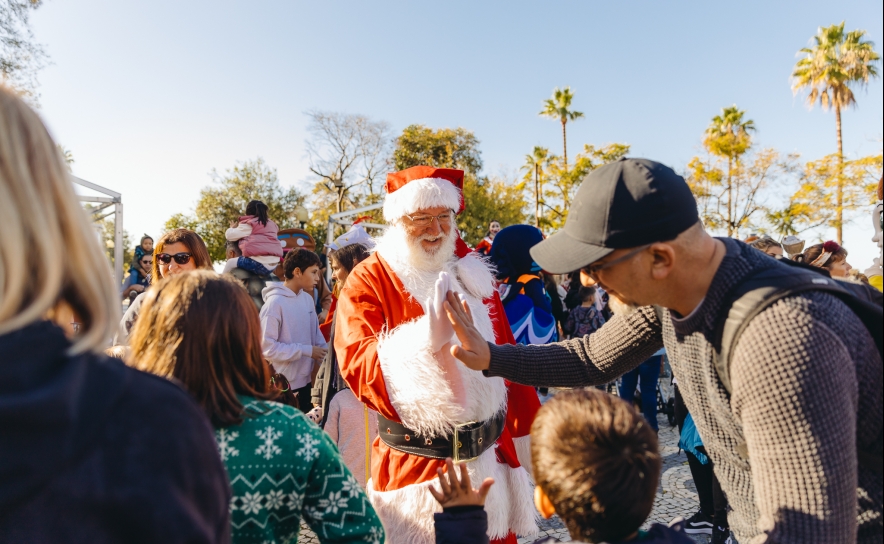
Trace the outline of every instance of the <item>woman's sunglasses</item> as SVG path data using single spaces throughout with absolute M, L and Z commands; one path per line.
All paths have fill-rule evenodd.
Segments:
M 172 255 L 165 253 L 161 253 L 156 255 L 156 259 L 161 263 L 165 265 L 169 265 L 173 260 L 179 265 L 184 265 L 190 262 L 192 255 L 189 253 L 183 252 Z

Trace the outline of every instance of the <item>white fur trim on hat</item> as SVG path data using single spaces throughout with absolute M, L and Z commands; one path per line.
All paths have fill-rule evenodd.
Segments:
M 446 207 L 456 211 L 460 210 L 461 197 L 460 190 L 450 181 L 439 178 L 424 178 L 411 181 L 392 193 L 387 195 L 383 208 L 383 214 L 386 221 L 391 222 L 422 209 L 437 207 Z

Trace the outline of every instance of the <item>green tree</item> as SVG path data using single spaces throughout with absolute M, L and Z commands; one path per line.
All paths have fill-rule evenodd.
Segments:
M 740 157 L 747 152 L 751 145 L 751 138 L 748 132 L 755 132 L 754 121 L 743 119 L 745 111 L 739 110 L 735 105 L 722 109 L 722 114 L 714 117 L 710 125 L 705 132 L 704 145 L 710 153 L 727 159 L 727 171 L 725 182 L 727 201 L 726 229 L 728 236 L 733 236 L 738 228 L 736 217 L 737 213 L 733 192 L 733 169 L 739 162 Z
M 467 175 L 464 182 L 464 191 L 465 211 L 458 217 L 459 228 L 463 234 L 464 240 L 472 246 L 478 244 L 485 235 L 491 221 L 498 221 L 503 227 L 522 223 L 526 220 L 524 210 L 526 203 L 523 196 L 525 189 L 525 184 L 516 181 L 494 176 L 488 177 L 480 177 Z
M 193 214 L 176 214 L 165 223 L 166 231 L 176 228 L 187 228 L 195 231 L 203 238 L 213 260 L 218 261 L 225 259 L 226 229 L 230 227 L 230 223 L 243 215 L 247 204 L 251 200 L 260 200 L 269 206 L 269 217 L 283 229 L 297 226 L 297 222 L 292 213 L 295 207 L 304 203 L 305 197 L 295 188 L 283 188 L 278 181 L 276 170 L 270 167 L 260 158 L 244 161 L 229 169 L 222 175 L 213 169 L 210 174 L 213 184 L 202 189 Z
M 547 168 L 547 188 L 543 195 L 542 206 L 550 213 L 541 218 L 542 230 L 557 230 L 563 226 L 568 214 L 573 196 L 588 174 L 603 165 L 614 162 L 627 155 L 630 148 L 629 144 L 613 143 L 601 147 L 585 144 L 582 152 L 576 155 L 573 167 L 568 170 L 563 160 L 553 156 Z
M 876 202 L 876 188 L 882 172 L 882 154 L 872 155 L 858 159 L 845 161 L 837 154 L 831 154 L 819 160 L 809 162 L 805 165 L 802 182 L 799 188 L 790 199 L 790 206 L 780 211 L 778 218 L 785 228 L 791 228 L 800 231 L 823 225 L 836 229 L 850 218 L 853 212 L 865 211 Z M 838 203 L 840 199 L 840 214 Z
M 525 164 L 521 167 L 525 174 L 526 181 L 533 178 L 535 213 L 535 227 L 540 228 L 541 211 L 540 213 L 542 186 L 542 178 L 545 173 L 544 169 L 548 165 L 551 158 L 548 148 L 540 146 L 535 146 L 532 153 L 525 156 Z
M 844 167 L 841 110 L 857 103 L 851 86 L 857 84 L 866 85 L 870 78 L 879 76 L 875 64 L 881 58 L 874 50 L 874 43 L 864 39 L 866 32 L 862 30 L 845 32 L 843 23 L 819 29 L 812 47 L 803 48 L 798 52 L 804 55 L 796 64 L 792 76 L 792 89 L 796 94 L 802 90 L 808 89 L 807 103 L 811 108 L 817 101 L 824 110 L 834 108 L 836 121 L 837 143 L 837 161 L 839 169 Z M 836 186 L 834 222 L 838 244 L 842 242 L 843 228 L 842 222 L 844 206 L 843 188 L 845 181 L 838 175 L 836 179 Z
M 465 211 L 458 217 L 459 226 L 466 242 L 473 245 L 482 240 L 490 220 L 497 220 L 503 225 L 521 223 L 525 218 L 524 214 L 525 202 L 523 197 L 524 185 L 510 182 L 504 179 L 479 176 L 482 166 L 481 152 L 478 147 L 479 141 L 472 132 L 463 128 L 451 129 L 445 128 L 436 130 L 420 125 L 410 125 L 395 141 L 395 148 L 392 155 L 394 170 L 402 170 L 413 166 L 424 165 L 442 168 L 457 168 L 465 171 L 464 190 Z
M 477 176 L 483 166 L 478 140 L 472 132 L 461 127 L 454 129 L 444 128 L 435 130 L 419 124 L 414 124 L 405 128 L 400 136 L 396 138 L 392 158 L 396 171 L 419 165 L 426 165 L 444 168 L 456 168 Z
M 574 95 L 568 86 L 560 90 L 558 87 L 553 90 L 553 96 L 543 102 L 543 108 L 539 113 L 539 115 L 560 121 L 562 128 L 563 144 L 564 170 L 568 170 L 567 140 L 566 129 L 567 123 L 584 117 L 583 113 L 571 109 L 571 105 Z
M 729 236 L 738 236 L 741 230 L 757 230 L 765 226 L 764 219 L 774 219 L 765 201 L 772 191 L 781 192 L 784 187 L 794 186 L 797 181 L 797 155 L 784 155 L 773 149 L 763 149 L 742 160 L 725 166 L 722 159 L 694 157 L 688 165 L 686 179 L 698 203 L 698 210 L 705 226 L 711 230 L 726 231 Z
M 35 103 L 38 97 L 37 90 L 37 73 L 46 64 L 48 57 L 41 45 L 35 41 L 29 20 L 30 12 L 42 5 L 42 0 L 0 0 L 0 80 L 15 89 L 23 96 Z

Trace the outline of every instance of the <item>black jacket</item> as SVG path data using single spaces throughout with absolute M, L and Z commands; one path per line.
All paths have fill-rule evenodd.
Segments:
M 122 362 L 91 353 L 73 356 L 66 354 L 71 345 L 58 327 L 47 322 L 39 322 L 0 337 L 0 542 L 61 543 L 208 543 L 230 541 L 229 513 L 230 489 L 209 422 L 197 404 L 173 382 L 128 368 Z
M 487 514 L 481 506 L 463 506 L 444 509 L 442 513 L 434 513 L 436 544 L 489 544 L 487 533 Z M 678 517 L 670 526 L 655 523 L 646 531 L 642 531 L 638 538 L 618 544 L 694 544 L 693 540 L 683 532 L 684 520 Z M 544 537 L 533 544 L 554 544 L 560 541 L 552 537 Z

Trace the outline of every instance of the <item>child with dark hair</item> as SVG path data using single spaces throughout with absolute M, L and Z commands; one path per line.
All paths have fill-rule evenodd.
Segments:
M 545 519 L 557 514 L 566 525 L 574 542 L 592 543 L 693 544 L 678 520 L 670 526 L 654 523 L 646 530 L 640 530 L 652 510 L 661 472 L 661 458 L 656 434 L 637 411 L 621 399 L 593 389 L 577 389 L 561 392 L 547 402 L 538 412 L 531 429 L 532 464 L 535 481 L 535 505 Z M 449 459 L 447 476 L 439 470 L 440 491 L 431 486 L 430 491 L 443 508 L 443 512 L 435 514 L 437 544 L 484 544 L 489 541 L 484 529 L 487 524 L 487 516 L 482 507 L 492 481 L 488 478 L 477 490 L 472 488 L 468 475 L 461 466 L 460 477 Z M 558 541 L 548 536 L 534 544 L 551 544 Z
M 260 275 L 268 275 L 274 271 L 283 255 L 282 245 L 278 238 L 279 226 L 268 217 L 268 207 L 264 202 L 253 200 L 247 204 L 244 215 L 240 217 L 238 221 L 231 221 L 231 228 L 227 229 L 225 236 L 228 241 L 238 241 L 242 256 L 229 260 L 224 269 L 225 273 L 237 267 Z
M 299 408 L 306 413 L 311 409 L 311 379 L 317 364 L 326 354 L 328 345 L 319 328 L 319 323 L 311 293 L 319 278 L 319 259 L 317 253 L 304 249 L 292 249 L 283 260 L 284 282 L 271 284 L 262 291 L 264 305 L 259 312 L 263 337 L 262 348 L 264 356 L 278 372 L 286 377 L 293 391 L 298 394 Z
M 572 338 L 580 338 L 591 334 L 603 326 L 606 320 L 603 313 L 604 305 L 598 290 L 595 286 L 580 286 L 578 293 L 578 298 L 580 301 L 580 305 L 572 309 L 569 314 L 564 328 L 570 334 Z
M 145 255 L 152 257 L 153 251 L 154 241 L 151 236 L 144 234 L 140 240 L 139 245 L 135 248 L 133 261 L 130 264 L 129 273 L 132 279 L 129 284 L 141 283 L 146 280 L 147 274 L 142 271 L 141 262 Z

